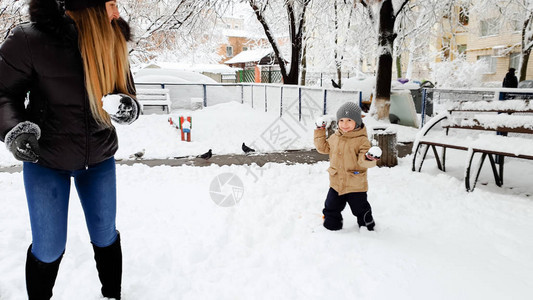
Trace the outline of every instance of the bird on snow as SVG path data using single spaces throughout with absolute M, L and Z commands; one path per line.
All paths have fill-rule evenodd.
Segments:
M 245 153 L 254 152 L 255 152 L 255 150 L 245 145 L 244 141 L 242 145 L 242 149 Z
M 137 159 L 141 159 L 145 153 L 145 149 L 140 150 L 142 151 L 137 152 L 132 155 L 130 155 L 130 158 L 133 158 L 137 160 Z
M 197 156 L 197 158 L 201 158 L 207 160 L 211 158 L 212 156 L 212 151 L 210 148 L 209 151 L 201 155 Z
M 336 88 L 340 89 L 341 88 L 339 84 L 337 84 L 332 78 L 331 81 L 332 85 L 335 89 Z

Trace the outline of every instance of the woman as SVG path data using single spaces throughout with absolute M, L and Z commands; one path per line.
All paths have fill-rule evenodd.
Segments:
M 31 0 L 30 5 L 31 23 L 22 24 L 13 29 L 0 48 L 0 138 L 17 159 L 23 161 L 23 175 L 32 232 L 32 243 L 27 251 L 26 270 L 26 285 L 29 299 L 50 299 L 60 263 L 66 247 L 68 206 L 71 176 L 74 181 L 84 212 L 104 297 L 120 299 L 122 264 L 120 237 L 115 227 L 116 203 L 116 184 L 114 155 L 118 147 L 117 135 L 111 121 L 129 124 L 138 118 L 139 106 L 134 97 L 135 93 L 128 62 L 126 41 L 117 24 L 119 16 L 115 1 L 95 0 L 65 0 L 65 11 L 53 0 Z M 102 109 L 110 106 L 108 97 L 101 98 L 111 92 L 119 95 L 114 109 Z

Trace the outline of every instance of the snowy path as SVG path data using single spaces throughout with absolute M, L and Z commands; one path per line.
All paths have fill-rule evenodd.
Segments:
M 298 163 L 303 163 L 312 164 L 320 161 L 324 161 L 329 159 L 328 155 L 318 153 L 316 150 L 296 150 L 294 151 L 287 151 L 271 153 L 259 153 L 257 152 L 249 154 L 229 154 L 219 155 L 215 153 L 209 160 L 207 160 L 193 156 L 181 157 L 177 157 L 173 159 L 139 159 L 117 160 L 117 165 L 126 165 L 143 164 L 151 167 L 158 166 L 183 166 L 181 165 L 204 167 L 214 164 L 219 166 L 230 165 L 250 165 L 254 164 L 261 166 L 267 163 L 283 163 L 291 165 Z M 22 171 L 22 166 L 14 166 L 10 167 L 0 167 L 0 172 L 18 172 Z
M 325 162 L 309 165 L 292 165 L 268 164 L 262 168 L 237 166 L 181 167 L 150 167 L 139 165 L 118 167 L 119 201 L 118 224 L 122 234 L 125 260 L 123 291 L 124 299 L 421 299 L 530 299 L 533 294 L 533 240 L 530 235 L 533 224 L 533 202 L 530 196 L 532 188 L 499 189 L 490 185 L 478 187 L 474 193 L 465 193 L 463 183 L 453 175 L 461 170 L 450 163 L 450 174 L 440 174 L 428 165 L 423 173 L 410 172 L 410 159 L 401 159 L 398 168 L 373 168 L 369 173 L 370 190 L 369 195 L 377 223 L 377 232 L 356 229 L 354 218 L 345 210 L 345 228 L 339 232 L 329 232 L 321 226 L 321 211 L 328 186 Z M 24 299 L 24 266 L 25 252 L 31 239 L 21 174 L 0 173 L 3 208 L 0 213 L 0 300 Z M 99 299 L 99 287 L 90 246 L 77 196 L 72 192 L 67 251 L 60 270 L 55 291 L 56 299 Z M 225 172 L 235 173 L 243 181 L 244 195 L 238 206 L 226 208 L 217 206 L 210 198 L 209 187 L 214 177 Z

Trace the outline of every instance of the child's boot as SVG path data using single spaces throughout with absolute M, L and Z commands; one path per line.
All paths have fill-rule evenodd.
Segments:
M 369 210 L 365 212 L 363 216 L 358 216 L 357 220 L 359 227 L 366 226 L 368 231 L 373 231 L 375 226 L 375 223 L 372 214 L 371 210 Z
M 342 229 L 343 225 L 343 220 L 332 217 L 324 216 L 324 221 L 323 225 L 326 229 L 334 231 Z

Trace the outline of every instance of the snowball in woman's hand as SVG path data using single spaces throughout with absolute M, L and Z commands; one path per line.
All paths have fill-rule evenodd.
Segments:
M 116 114 L 118 110 L 120 103 L 120 101 L 123 96 L 120 94 L 109 94 L 102 97 L 103 109 L 109 114 Z

